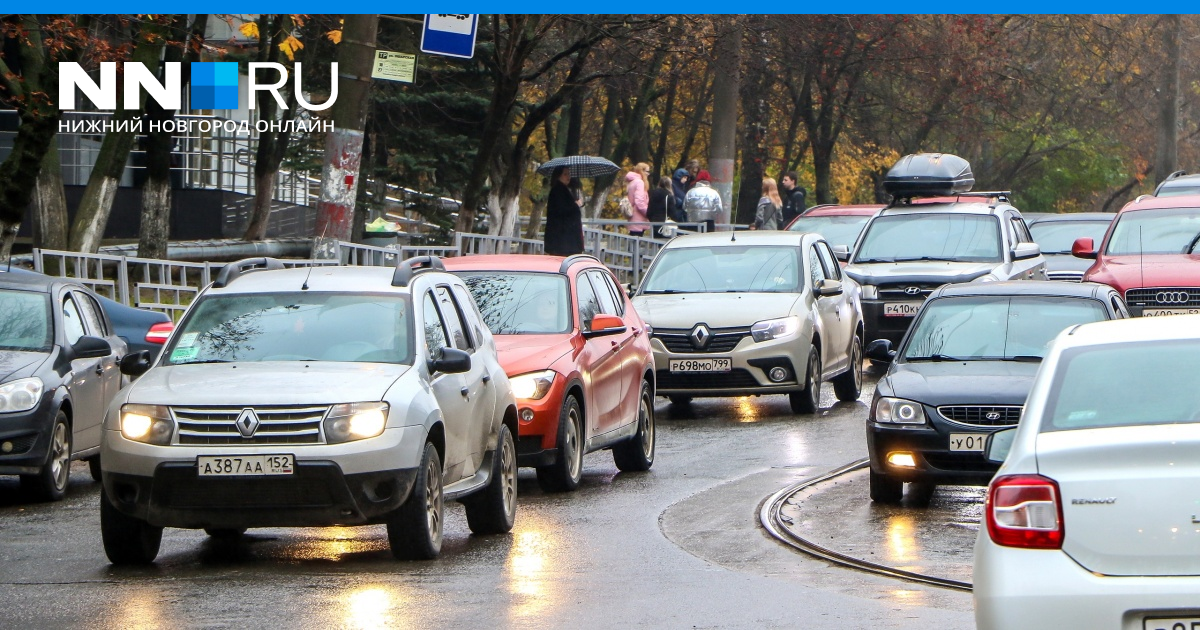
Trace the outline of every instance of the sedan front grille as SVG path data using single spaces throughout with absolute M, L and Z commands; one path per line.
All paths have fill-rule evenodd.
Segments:
M 1047 271 L 1047 280 L 1058 281 L 1081 282 L 1083 277 L 1083 272 L 1079 271 Z
M 1173 307 L 1189 307 L 1200 306 L 1200 288 L 1161 288 L 1147 288 L 1129 289 L 1126 293 L 1126 302 L 1131 306 L 1158 307 L 1168 308 Z
M 695 345 L 691 337 L 692 329 L 654 329 L 653 337 L 660 340 L 669 352 L 676 353 L 724 353 L 731 352 L 751 332 L 747 326 L 737 328 L 709 328 L 710 337 L 704 347 L 700 348 Z
M 744 389 L 762 387 L 750 372 L 744 369 L 736 368 L 727 372 L 673 373 L 667 370 L 657 370 L 656 375 L 656 388 L 662 390 L 721 390 Z
M 938 412 L 945 419 L 959 424 L 986 427 L 1018 425 L 1022 411 L 1022 406 L 942 406 L 937 408 Z
M 171 411 L 178 427 L 178 445 L 218 445 L 249 446 L 279 444 L 321 444 L 321 424 L 328 410 L 329 406 L 271 406 L 252 408 L 260 423 L 250 437 L 244 437 L 239 431 L 236 422 L 246 407 L 172 407 Z

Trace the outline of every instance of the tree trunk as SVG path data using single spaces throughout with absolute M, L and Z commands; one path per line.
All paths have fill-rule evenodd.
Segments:
M 831 165 L 833 148 L 832 144 L 819 144 L 815 142 L 812 145 L 816 203 L 821 204 L 838 203 L 831 193 Z
M 669 169 L 666 160 L 666 151 L 673 120 L 679 77 L 678 68 L 674 68 L 669 80 L 663 115 L 660 121 L 660 131 L 657 145 L 653 157 L 653 164 L 658 176 L 673 176 L 673 169 Z
M 20 226 L 20 222 L 10 223 L 0 220 L 0 263 L 8 264 L 11 254 L 11 250 Z
M 61 113 L 52 101 L 44 98 L 34 98 L 30 95 L 50 93 L 57 64 L 46 62 L 42 33 L 37 15 L 25 14 L 21 19 L 23 27 L 28 31 L 29 46 L 17 46 L 22 73 L 20 77 L 10 70 L 3 55 L 0 55 L 0 85 L 4 86 L 17 105 L 20 121 L 11 151 L 0 166 L 0 222 L 15 224 L 23 220 L 24 210 L 28 206 L 45 157 L 54 139 Z
M 333 120 L 335 128 L 326 136 L 326 150 L 314 243 L 314 257 L 332 258 L 338 241 L 350 240 L 362 157 L 363 133 L 369 102 L 370 74 L 375 52 L 379 16 L 375 14 L 363 15 L 346 15 L 343 31 L 343 40 L 338 49 L 339 79 L 339 98 L 333 107 Z
M 33 244 L 38 249 L 65 250 L 69 247 L 68 232 L 68 212 L 63 183 L 57 142 L 52 140 L 46 151 L 31 200 Z
M 725 31 L 721 33 L 716 45 L 714 67 L 715 76 L 720 77 L 714 88 L 713 113 L 713 126 L 709 160 L 709 168 L 712 186 L 721 196 L 724 216 L 716 220 L 717 224 L 730 222 L 733 196 L 732 192 L 734 171 L 740 79 L 742 27 L 741 18 L 734 16 Z
M 1166 65 L 1162 70 L 1163 76 L 1159 93 L 1159 122 L 1157 132 L 1157 147 L 1154 174 L 1156 183 L 1161 183 L 1171 173 L 1177 169 L 1178 155 L 1178 134 L 1177 119 L 1179 106 L 1181 17 L 1177 14 L 1164 16 L 1160 24 L 1162 31 L 1164 51 Z
M 766 67 L 765 42 L 760 34 L 766 27 L 764 16 L 751 16 L 752 23 L 749 27 L 755 45 L 747 55 L 747 74 L 742 83 L 741 96 L 744 125 L 744 137 L 736 212 L 732 214 L 734 223 L 753 224 L 758 202 L 761 197 L 762 182 L 766 172 L 766 162 L 769 156 L 766 144 L 766 132 L 770 125 L 767 95 L 770 90 L 770 77 Z
M 278 170 L 290 141 L 290 133 L 280 130 L 268 130 L 260 132 L 255 157 L 255 196 L 249 221 L 242 239 L 248 241 L 258 241 L 266 237 L 274 195 L 274 187 L 278 174 Z M 278 15 L 273 18 L 261 20 L 259 40 L 260 49 L 259 60 L 265 62 L 281 62 L 280 44 L 284 39 L 292 23 L 290 15 Z M 273 98 L 262 98 L 258 102 L 260 120 L 275 122 L 279 111 L 278 102 Z M 289 84 L 284 86 L 286 107 L 278 119 L 282 123 L 292 120 L 297 106 L 296 94 Z
M 257 161 L 256 163 L 255 174 L 255 195 L 252 202 L 250 220 L 241 240 L 248 241 L 256 241 L 264 239 L 267 233 L 273 200 L 273 194 L 278 175 L 278 168 L 264 168 L 260 174 Z

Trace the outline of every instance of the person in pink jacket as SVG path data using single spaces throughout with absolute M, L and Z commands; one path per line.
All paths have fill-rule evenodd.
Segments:
M 649 228 L 646 215 L 649 203 L 648 184 L 649 165 L 644 163 L 637 163 L 626 176 L 626 195 L 632 208 L 633 213 L 629 220 L 627 228 L 630 234 L 636 236 L 642 236 L 645 230 Z

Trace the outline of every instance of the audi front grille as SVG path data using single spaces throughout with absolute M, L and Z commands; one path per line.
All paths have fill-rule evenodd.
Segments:
M 1200 288 L 1137 288 L 1126 291 L 1126 301 L 1130 306 L 1153 307 L 1191 307 L 1200 306 Z

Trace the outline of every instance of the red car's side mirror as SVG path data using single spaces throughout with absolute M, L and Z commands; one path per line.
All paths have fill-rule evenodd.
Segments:
M 1079 238 L 1074 241 L 1072 248 L 1072 256 L 1083 259 L 1097 259 L 1097 253 L 1095 250 L 1095 244 L 1093 238 Z
M 624 321 L 619 317 L 613 315 L 601 314 L 597 314 L 592 318 L 590 329 L 582 332 L 585 337 L 591 337 L 623 333 L 626 329 Z

